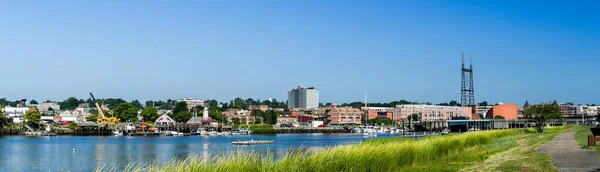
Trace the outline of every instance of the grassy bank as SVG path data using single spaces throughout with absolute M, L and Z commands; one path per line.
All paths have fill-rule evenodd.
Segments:
M 268 157 L 262 157 L 252 152 L 237 152 L 224 155 L 219 155 L 212 159 L 190 158 L 183 161 L 173 161 L 159 165 L 155 164 L 151 165 L 129 165 L 125 171 L 458 171 L 462 169 L 466 171 L 555 171 L 548 156 L 535 153 L 535 148 L 564 130 L 564 128 L 549 128 L 543 133 L 531 133 L 525 130 L 503 130 L 472 132 L 463 134 L 427 137 L 417 140 L 402 138 L 395 138 L 371 140 L 358 144 L 316 149 L 310 153 L 297 151 L 290 153 L 278 160 Z M 110 168 L 99 168 L 98 171 L 115 171 Z
M 590 127 L 586 126 L 577 126 L 573 128 L 576 130 L 576 134 L 575 136 L 577 141 L 581 148 L 587 148 L 592 149 L 598 151 L 600 151 L 600 143 L 596 143 L 598 144 L 596 146 L 588 147 L 588 139 L 587 141 L 588 135 L 592 135 L 591 130 L 590 132 Z
M 276 132 L 272 125 L 266 125 L 256 124 L 252 124 L 254 125 L 250 125 L 250 130 L 257 134 L 275 134 Z
M 548 155 L 536 152 L 536 149 L 570 127 L 549 127 L 544 130 L 544 133 L 535 133 L 535 130 L 523 131 L 525 133 L 504 138 L 498 139 L 491 143 L 483 146 L 474 148 L 463 153 L 451 159 L 463 159 L 466 157 L 474 157 L 474 159 L 477 163 L 460 171 L 558 171 L 551 163 L 551 159 Z M 460 161 L 458 162 L 468 163 L 468 159 L 467 161 Z

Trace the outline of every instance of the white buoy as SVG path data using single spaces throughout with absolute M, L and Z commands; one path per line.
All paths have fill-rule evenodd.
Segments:
M 72 148 L 72 151 L 75 152 L 75 148 Z

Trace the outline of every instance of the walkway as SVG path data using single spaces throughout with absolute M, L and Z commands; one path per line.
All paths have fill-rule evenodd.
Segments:
M 575 130 L 570 130 L 564 132 L 557 136 L 552 140 L 546 143 L 536 151 L 548 154 L 552 157 L 552 161 L 553 165 L 557 167 L 559 171 L 564 172 L 581 172 L 600 171 L 600 158 L 599 160 L 600 152 L 596 152 L 591 150 L 581 149 L 575 139 Z

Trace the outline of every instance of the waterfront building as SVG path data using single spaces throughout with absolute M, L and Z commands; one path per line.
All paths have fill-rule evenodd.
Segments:
M 164 114 L 160 116 L 155 122 L 155 124 L 164 125 L 174 125 L 175 123 L 175 121 L 170 117 L 166 114 Z
M 486 116 L 489 110 L 493 108 L 493 106 L 475 106 L 475 110 L 476 114 L 477 115 L 482 118 L 487 118 Z
M 313 87 L 309 87 L 307 88 L 302 85 L 300 85 L 296 88 L 295 88 L 288 92 L 288 109 L 293 108 L 302 108 L 307 109 L 318 108 L 319 106 L 319 91 Z
M 8 106 L 3 108 L 2 110 L 5 115 L 13 118 L 13 122 L 18 123 L 19 123 L 23 122 L 23 118 L 24 114 L 31 108 L 25 107 L 12 107 Z
M 294 117 L 307 115 L 307 112 L 305 108 L 291 108 L 289 109 L 285 111 L 284 110 L 284 115 Z
M 269 107 L 266 105 L 249 105 L 249 109 L 252 110 L 256 109 L 259 110 L 265 111 L 269 110 Z
M 397 121 L 403 119 L 407 119 L 410 115 L 414 114 L 418 114 L 421 116 L 421 120 L 426 121 L 445 120 L 449 120 L 454 118 L 471 119 L 472 117 L 472 108 L 470 107 L 448 106 L 430 105 L 397 105 L 393 112 L 393 119 Z
M 367 115 L 367 119 L 393 119 L 393 112 L 394 108 L 390 107 L 361 107 L 361 110 L 365 111 L 365 112 Z
M 597 116 L 599 111 L 599 106 L 580 105 L 579 105 L 575 107 L 575 116 L 579 116 L 583 115 L 587 117 Z
M 298 122 L 298 119 L 296 117 L 286 116 L 279 116 L 277 119 L 277 123 L 280 124 L 293 124 Z
M 64 110 L 66 111 L 61 111 L 58 116 L 54 116 L 53 119 L 55 121 L 60 121 L 64 123 L 69 122 L 77 122 L 78 117 L 82 116 L 81 115 L 81 112 L 76 110 Z
M 505 118 L 503 119 L 510 120 L 518 119 L 518 111 L 519 109 L 517 104 L 508 104 L 498 103 L 500 104 L 494 106 L 488 111 L 486 115 L 488 118 L 489 119 L 495 119 L 498 117 L 496 116 L 501 116 Z
M 34 104 L 30 104 L 27 106 L 33 107 L 38 110 L 42 113 L 48 113 L 48 112 L 53 110 L 54 111 L 59 111 L 60 109 L 60 105 L 56 102 L 42 102 L 44 103 Z
M 563 115 L 564 118 L 575 117 L 575 115 L 576 107 L 570 104 L 561 104 L 563 105 L 559 105 L 560 111 Z
M 335 105 L 333 105 L 325 109 L 325 114 L 326 112 L 328 124 L 333 125 L 361 125 L 362 123 L 362 111 L 356 108 L 348 107 L 338 107 Z
M 200 106 L 204 106 L 204 100 L 192 99 L 191 97 L 187 97 L 184 99 L 177 100 L 177 102 L 186 102 L 187 106 L 188 109 L 192 109 L 193 107 Z

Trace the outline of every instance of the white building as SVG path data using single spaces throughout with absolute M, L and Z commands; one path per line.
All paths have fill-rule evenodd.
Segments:
M 13 122 L 18 123 L 19 123 L 23 121 L 23 118 L 24 114 L 31 108 L 25 107 L 6 107 L 3 109 L 3 113 L 8 116 L 13 118 Z
M 305 88 L 304 86 L 300 85 L 296 88 L 295 88 L 288 92 L 288 108 L 303 108 L 307 109 L 318 108 L 319 106 L 319 91 L 313 87 L 311 87 Z
M 196 106 L 204 106 L 204 100 L 202 100 L 192 99 L 191 97 L 187 97 L 187 98 L 179 100 L 176 101 L 179 102 L 186 102 L 188 109 L 191 109 Z
M 26 106 L 30 106 L 34 107 L 41 112 L 46 112 L 50 111 L 50 108 L 55 111 L 59 111 L 60 109 L 60 105 L 56 102 L 42 102 L 44 103 L 34 104 L 26 104 Z

